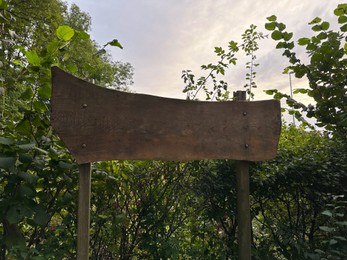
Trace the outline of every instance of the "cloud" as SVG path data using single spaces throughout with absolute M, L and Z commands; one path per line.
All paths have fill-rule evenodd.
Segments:
M 154 0 L 105 0 L 101 1 L 87 0 L 74 0 L 75 3 L 92 16 L 92 37 L 101 44 L 116 37 L 122 44 L 125 50 L 110 49 L 115 60 L 129 61 L 135 68 L 135 84 L 132 88 L 137 92 L 170 97 L 185 98 L 185 94 L 182 94 L 183 82 L 180 78 L 182 69 L 192 69 L 196 74 L 200 74 L 200 65 L 215 61 L 214 46 L 227 46 L 228 41 L 232 40 L 241 41 L 241 34 L 251 24 L 257 24 L 260 31 L 265 31 L 264 26 L 267 16 L 274 14 L 287 25 L 288 30 L 293 31 L 299 38 L 310 33 L 310 27 L 306 24 L 318 15 L 327 20 L 333 19 L 333 10 L 339 2 L 334 0 L 330 1 L 289 0 L 283 1 L 265 0 L 261 1 L 249 0 L 238 1 L 224 0 L 202 0 L 198 1 L 180 0 L 172 1 Z M 263 40 L 260 44 L 261 49 L 257 54 L 258 60 L 261 65 L 258 71 L 258 85 L 264 88 L 288 88 L 288 76 L 281 74 L 287 63 L 286 59 L 281 56 L 281 51 L 275 49 L 275 43 L 271 40 Z M 238 67 L 232 67 L 228 73 L 227 78 L 232 87 L 242 89 L 245 82 L 244 78 L 245 72 L 244 68 L 245 58 L 240 57 Z M 263 94 L 260 88 L 257 92 L 259 98 L 264 98 Z

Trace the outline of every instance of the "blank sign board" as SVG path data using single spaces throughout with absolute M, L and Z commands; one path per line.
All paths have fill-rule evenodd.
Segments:
M 53 83 L 52 90 L 52 123 L 55 130 L 79 164 L 97 161 L 130 159 L 173 160 L 223 159 L 255 161 L 271 159 L 275 157 L 278 144 L 281 126 L 280 104 L 277 100 L 255 101 L 251 102 L 245 101 L 210 102 L 193 101 L 165 98 L 140 94 L 127 93 L 100 87 L 75 77 L 54 66 L 52 70 Z

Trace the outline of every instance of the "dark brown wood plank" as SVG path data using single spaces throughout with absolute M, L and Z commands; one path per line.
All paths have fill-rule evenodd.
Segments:
M 77 260 L 85 260 L 89 259 L 89 243 L 90 231 L 89 233 L 90 227 L 90 209 L 91 187 L 91 164 L 89 163 L 79 165 L 79 184 L 78 217 L 77 252 Z
M 52 100 L 52 123 L 55 130 L 79 164 L 96 161 L 119 159 L 193 160 L 198 159 L 227 159 L 257 161 L 275 158 L 281 126 L 280 107 L 280 102 L 273 100 L 248 102 L 244 101 L 217 102 L 208 102 L 192 101 L 164 98 L 147 95 L 126 93 L 99 87 L 68 74 L 58 68 L 52 68 L 53 81 Z

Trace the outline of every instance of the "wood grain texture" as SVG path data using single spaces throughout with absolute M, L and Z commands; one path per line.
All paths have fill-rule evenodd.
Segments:
M 102 88 L 77 78 L 55 67 L 52 70 L 53 85 L 52 90 L 52 123 L 55 130 L 79 164 L 90 162 L 108 160 L 138 159 L 178 160 L 213 159 L 227 159 L 257 161 L 275 158 L 281 128 L 280 103 L 275 100 L 249 102 L 245 101 L 211 102 L 190 101 L 157 97 L 148 95 L 128 93 Z

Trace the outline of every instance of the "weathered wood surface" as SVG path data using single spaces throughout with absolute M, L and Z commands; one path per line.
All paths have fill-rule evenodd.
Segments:
M 84 260 L 89 259 L 89 245 L 90 231 L 89 233 L 90 227 L 90 209 L 91 187 L 91 164 L 89 163 L 79 165 L 79 184 L 78 217 L 77 252 L 77 260 Z
M 280 103 L 274 100 L 248 102 L 244 101 L 216 102 L 206 102 L 171 99 L 139 94 L 126 93 L 99 87 L 75 77 L 55 67 L 52 71 L 53 82 L 52 99 L 52 123 L 55 130 L 79 164 L 103 160 L 144 159 L 173 160 L 217 159 L 229 159 L 255 161 L 271 159 L 275 157 L 281 128 Z

